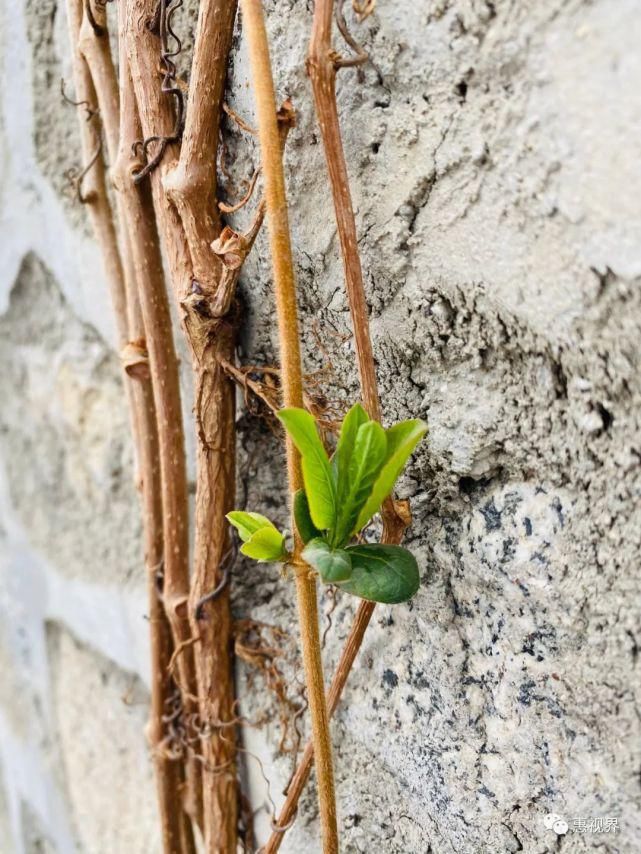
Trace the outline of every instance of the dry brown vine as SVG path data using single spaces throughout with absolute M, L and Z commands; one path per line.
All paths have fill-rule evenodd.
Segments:
M 200 426 L 199 434 L 207 437 L 205 442 L 198 440 L 194 565 L 194 575 L 185 616 L 201 639 L 195 648 L 201 716 L 205 719 L 230 719 L 233 708 L 232 641 L 228 586 L 202 608 L 197 605 L 221 583 L 221 563 L 229 542 L 224 514 L 231 508 L 234 491 L 234 392 L 218 363 L 218 355 L 233 359 L 236 318 L 233 308 L 234 289 L 239 270 L 232 273 L 210 246 L 220 234 L 220 227 L 212 214 L 214 208 L 217 123 L 235 6 L 230 2 L 201 4 L 191 79 L 192 96 L 188 100 L 180 157 L 174 141 L 168 143 L 162 160 L 150 175 L 155 211 L 168 262 L 175 296 L 184 316 L 184 326 L 192 352 L 195 377 L 202 405 L 197 414 Z M 155 70 L 160 44 L 146 24 L 154 18 L 154 0 L 123 0 L 125 11 L 124 37 L 145 139 L 154 135 L 172 137 L 175 120 L 173 107 L 157 84 Z M 203 794 L 205 843 L 207 852 L 235 852 L 238 796 L 234 745 L 214 731 L 203 743 Z M 197 183 L 196 195 L 189 193 L 192 177 Z M 172 176 L 172 192 L 164 186 Z M 199 170 L 201 162 L 214 164 Z M 200 123 L 199 112 L 207 113 Z
M 137 193 L 131 185 L 131 178 L 138 161 L 132 157 L 131 144 L 136 137 L 138 122 L 125 53 L 121 48 L 121 61 L 123 102 L 121 110 L 119 88 L 107 34 L 107 22 L 104 4 L 96 4 L 92 14 L 102 30 L 99 35 L 88 21 L 86 8 L 79 35 L 79 49 L 84 57 L 95 85 L 116 186 L 121 239 L 126 281 L 137 291 L 146 325 L 150 331 L 148 343 L 158 424 L 163 505 L 164 559 L 163 600 L 176 645 L 191 635 L 185 606 L 189 589 L 187 505 L 187 488 L 178 373 L 157 233 L 148 191 Z M 198 824 L 202 824 L 202 808 L 200 771 L 192 762 L 187 769 L 187 809 Z M 188 694 L 183 698 L 187 709 L 191 704 L 189 697 L 197 693 L 193 655 L 180 657 L 180 683 Z
M 191 829 L 182 812 L 175 808 L 183 783 L 182 765 L 158 750 L 165 737 L 163 713 L 170 686 L 166 672 L 172 646 L 168 623 L 158 594 L 157 569 L 163 562 L 164 549 L 162 492 L 160 483 L 159 448 L 155 402 L 147 363 L 144 326 L 136 283 L 127 264 L 122 264 L 104 177 L 104 162 L 100 154 L 91 173 L 92 189 L 88 199 L 90 217 L 102 252 L 108 278 L 111 282 L 115 314 L 124 357 L 123 366 L 132 383 L 126 383 L 141 470 L 150 619 L 152 671 L 151 712 L 148 734 L 156 767 L 163 845 L 164 851 L 191 853 L 194 849 Z M 88 118 L 80 123 L 83 148 L 87 153 L 101 132 L 92 119 L 97 115 L 96 92 L 102 87 L 94 84 L 94 76 L 86 55 L 81 49 L 81 33 L 86 17 L 86 7 L 77 0 L 68 0 L 68 19 L 76 89 L 76 102 L 85 108 Z

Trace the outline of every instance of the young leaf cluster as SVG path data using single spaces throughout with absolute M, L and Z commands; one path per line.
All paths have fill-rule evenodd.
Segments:
M 368 600 L 387 603 L 403 602 L 415 594 L 419 584 L 419 573 L 415 558 L 408 550 L 400 546 L 371 543 L 350 546 L 350 541 L 370 520 L 391 492 L 409 457 L 426 432 L 428 426 L 418 418 L 401 422 L 386 430 L 378 422 L 371 420 L 360 404 L 355 404 L 344 417 L 335 453 L 329 457 L 321 440 L 313 416 L 305 410 L 296 408 L 282 409 L 278 416 L 300 453 L 304 487 L 294 498 L 294 517 L 299 536 L 304 544 L 303 559 L 317 570 L 323 582 L 338 585 L 348 592 Z M 236 527 L 243 542 L 242 553 L 261 561 L 287 560 L 283 536 L 269 520 L 259 514 L 235 511 L 226 517 Z

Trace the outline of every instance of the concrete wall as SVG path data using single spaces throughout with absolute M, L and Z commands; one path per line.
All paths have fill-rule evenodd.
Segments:
M 378 608 L 333 729 L 344 852 L 541 852 L 557 850 L 557 836 L 542 820 L 554 811 L 571 824 L 562 851 L 633 852 L 641 835 L 641 734 L 639 702 L 641 433 L 641 171 L 641 10 L 636 0 L 424 0 L 405 4 L 379 2 L 377 11 L 357 32 L 378 67 L 340 73 L 339 95 L 386 420 L 418 415 L 428 420 L 431 434 L 401 481 L 399 493 L 412 499 L 414 521 L 407 538 L 423 569 L 422 589 L 410 605 Z M 139 517 L 130 439 L 106 287 L 96 246 L 64 174 L 79 162 L 76 115 L 60 98 L 60 77 L 70 80 L 64 2 L 0 0 L 0 194 L 0 852 L 92 852 L 132 854 L 158 851 L 153 785 L 142 731 L 147 712 L 147 631 Z M 311 17 L 306 2 L 267 0 L 278 94 L 292 98 L 300 119 L 286 154 L 308 371 L 324 370 L 325 393 L 338 407 L 355 398 L 357 387 L 335 226 L 304 60 Z M 240 562 L 234 587 L 235 614 L 278 625 L 289 696 L 296 701 L 296 635 L 292 588 L 276 570 Z M 240 499 L 284 524 L 282 454 L 266 423 L 240 409 Z M 245 662 L 237 667 L 244 714 L 262 724 L 245 730 L 246 747 L 261 756 L 277 802 L 294 760 L 280 753 L 279 707 L 263 677 Z M 241 282 L 247 313 L 240 358 L 249 364 L 274 361 L 275 343 L 267 245 L 261 237 Z M 233 200 L 258 159 L 255 141 L 228 125 L 226 198 Z M 230 77 L 230 104 L 253 120 L 246 47 L 238 28 Z M 315 798 L 311 789 L 283 851 L 319 851 Z M 331 668 L 350 625 L 355 601 L 340 596 L 324 653 Z M 254 758 L 247 754 L 244 775 L 256 809 L 269 802 Z M 617 833 L 577 833 L 573 819 L 617 818 Z M 194 19 L 193 2 L 180 20 L 187 36 Z M 259 835 L 268 827 L 267 807 L 255 816 Z

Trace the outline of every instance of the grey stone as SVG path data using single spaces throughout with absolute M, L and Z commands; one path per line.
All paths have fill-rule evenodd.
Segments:
M 51 631 L 50 638 L 53 677 L 52 696 L 73 823 L 77 836 L 79 850 L 88 854 L 103 854 L 120 851 L 142 854 L 159 850 L 159 827 L 152 770 L 144 738 L 144 728 L 148 714 L 148 697 L 136 677 L 120 671 L 102 657 L 78 644 L 68 633 Z
M 65 574 L 89 580 L 109 579 L 121 583 L 141 573 L 140 521 L 138 512 L 124 392 L 117 359 L 91 327 L 81 322 L 42 263 L 32 256 L 26 258 L 12 292 L 8 311 L 0 320 L 0 356 L 3 366 L 0 388 L 4 405 L 0 414 L 0 442 L 4 455 L 8 484 L 13 504 L 33 544 Z M 104 537 L 105 520 L 113 535 Z

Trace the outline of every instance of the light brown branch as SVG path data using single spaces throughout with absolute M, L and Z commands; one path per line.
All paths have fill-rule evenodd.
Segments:
M 162 716 L 169 691 L 167 668 L 172 646 L 168 623 L 158 596 L 156 572 L 163 559 L 163 533 L 158 440 L 155 405 L 149 374 L 144 368 L 143 350 L 144 332 L 135 282 L 125 280 L 118 250 L 115 230 L 105 184 L 104 162 L 100 156 L 90 174 L 89 213 L 102 254 L 111 288 L 120 346 L 126 348 L 129 342 L 136 342 L 140 352 L 138 361 L 130 360 L 125 372 L 133 381 L 125 380 L 125 386 L 129 402 L 141 476 L 150 619 L 151 649 L 151 705 L 148 735 L 155 764 L 164 851 L 191 854 L 193 848 L 182 843 L 190 837 L 190 828 L 186 826 L 176 805 L 183 784 L 181 764 L 168 758 L 158 749 L 164 737 Z M 96 96 L 89 68 L 78 47 L 83 11 L 82 5 L 74 0 L 68 0 L 68 20 L 77 102 L 95 105 Z M 85 157 L 100 138 L 95 109 L 89 107 L 86 119 L 80 119 L 82 145 Z
M 138 426 L 137 443 L 141 473 L 149 608 L 151 663 L 151 701 L 150 718 L 147 735 L 155 767 L 163 854 L 195 854 L 196 850 L 191 824 L 186 812 L 181 809 L 181 793 L 185 784 L 183 763 L 167 756 L 162 748 L 165 735 L 163 721 L 166 701 L 172 691 L 172 684 L 169 674 L 173 645 L 169 623 L 162 602 L 158 574 L 159 567 L 163 565 L 163 532 L 162 487 L 156 410 L 150 377 L 135 373 L 133 397 Z M 130 338 L 144 335 L 144 330 L 137 291 L 128 292 L 128 321 Z
M 146 339 L 157 411 L 166 549 L 162 589 L 164 606 L 170 621 L 176 647 L 191 637 L 187 606 L 189 588 L 187 527 L 188 509 L 184 443 L 178 367 L 153 206 L 148 185 L 134 185 L 133 176 L 141 165 L 133 151 L 133 144 L 140 136 L 140 125 L 123 35 L 125 10 L 120 7 L 120 97 L 121 101 L 119 145 L 112 172 L 114 185 L 117 189 L 125 235 L 131 235 L 130 246 L 132 266 L 147 334 Z M 178 668 L 180 685 L 184 688 L 183 707 L 185 717 L 197 710 L 191 697 L 198 693 L 193 650 L 181 654 Z M 202 775 L 200 765 L 192 759 L 187 761 L 187 812 L 202 826 Z
M 171 693 L 172 685 L 168 674 L 173 646 L 170 627 L 161 599 L 157 574 L 163 559 L 163 528 L 161 478 L 155 406 L 150 381 L 140 382 L 143 401 L 137 405 L 141 413 L 138 442 L 142 480 L 145 541 L 146 549 L 151 647 L 151 705 L 148 738 L 155 767 L 163 854 L 196 854 L 192 827 L 187 814 L 181 807 L 181 792 L 184 786 L 184 770 L 182 762 L 169 758 L 161 748 L 165 736 L 163 721 L 166 700 Z
M 105 132 L 108 154 L 108 161 L 113 165 L 117 156 L 119 124 L 119 100 L 117 80 L 114 71 L 107 28 L 106 7 L 95 0 L 87 0 L 88 7 L 92 12 L 94 20 L 99 28 L 99 35 L 91 25 L 84 0 L 71 0 L 75 8 L 82 10 L 80 30 L 78 36 L 78 49 L 84 57 L 91 74 L 98 100 L 102 122 Z
M 255 91 L 265 188 L 265 194 L 279 329 L 283 399 L 285 406 L 303 407 L 303 387 L 295 283 L 278 121 L 267 37 L 260 0 L 241 0 Z M 319 632 L 316 582 L 309 569 L 300 558 L 300 541 L 295 544 L 293 564 L 295 572 L 302 648 L 316 757 L 323 849 L 328 854 L 338 853 L 338 837 L 331 746 L 324 688 Z M 287 442 L 287 460 L 290 495 L 302 486 L 299 455 L 288 437 Z
M 102 254 L 105 272 L 110 289 L 119 338 L 121 342 L 127 341 L 126 302 L 123 269 L 111 210 L 106 190 L 104 163 L 100 155 L 95 161 L 94 167 L 84 177 L 84 195 L 91 225 Z M 77 47 L 78 37 L 82 16 L 82 6 L 79 0 L 67 0 L 69 37 L 72 51 L 73 73 L 77 102 L 85 102 L 90 105 L 88 117 L 80 116 L 82 157 L 86 163 L 90 162 L 101 146 L 101 132 L 96 110 L 97 99 L 89 70 Z
M 199 680 L 200 713 L 204 723 L 233 718 L 232 630 L 228 584 L 214 597 L 207 596 L 221 584 L 223 559 L 228 550 L 228 527 L 224 516 L 233 506 L 235 486 L 234 391 L 219 362 L 219 357 L 233 361 L 236 323 L 234 293 L 244 251 L 242 235 L 236 235 L 236 252 L 218 252 L 219 228 L 214 196 L 218 116 L 235 3 L 206 2 L 201 5 L 189 97 L 192 113 L 188 114 L 183 139 L 185 174 L 181 170 L 177 144 L 169 144 L 159 165 L 150 176 L 156 215 L 176 298 L 184 316 L 184 327 L 192 353 L 196 388 L 197 454 L 194 571 L 189 608 L 193 634 L 202 639 L 194 648 Z M 171 136 L 174 124 L 172 100 L 161 92 L 156 72 L 160 43 L 147 27 L 156 7 L 155 0 L 124 0 L 126 11 L 126 44 L 144 136 Z M 212 735 L 203 741 L 203 789 L 206 851 L 233 854 L 236 849 L 237 799 L 235 743 L 212 727 Z

